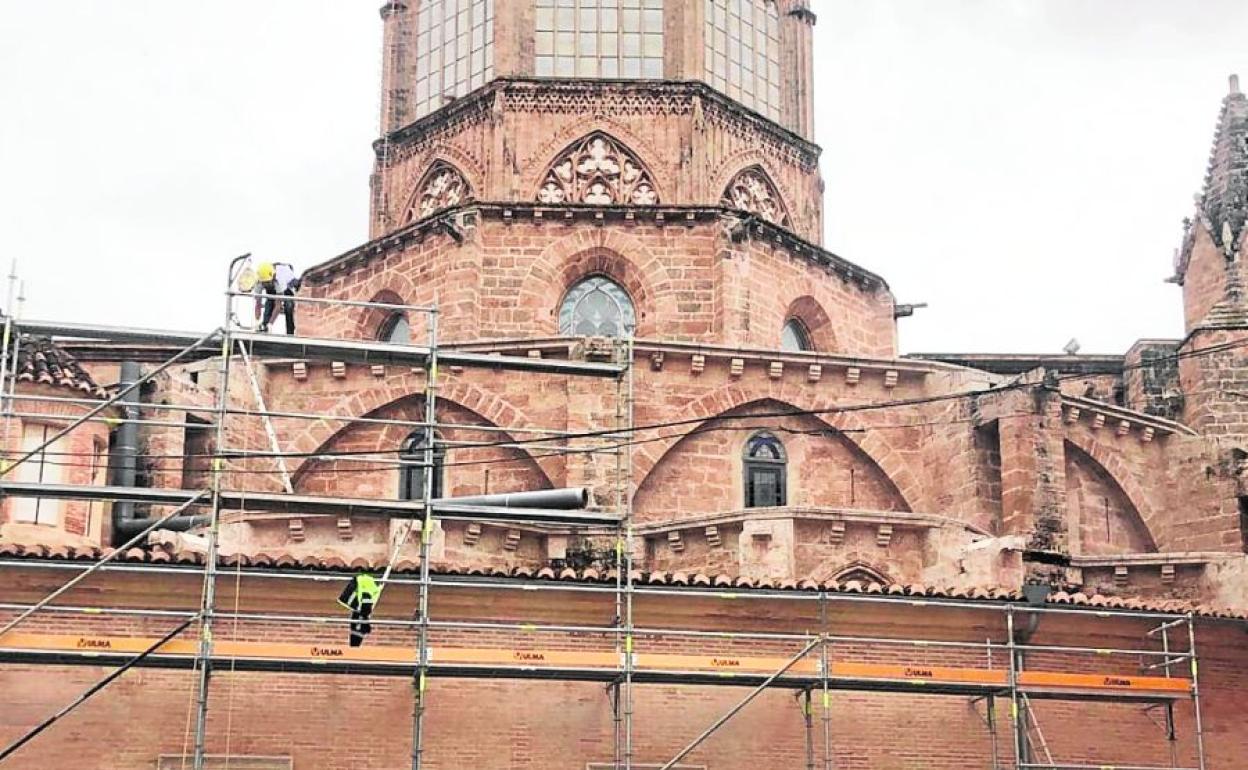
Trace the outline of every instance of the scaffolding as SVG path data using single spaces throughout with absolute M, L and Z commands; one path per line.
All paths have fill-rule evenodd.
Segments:
M 233 288 L 244 257 L 231 263 L 224 323 L 206 334 L 5 319 L 5 336 L 40 335 L 178 347 L 178 352 L 106 400 L 16 394 L 16 352 L 0 351 L 0 388 L 6 421 L 23 415 L 17 404 L 40 399 L 79 406 L 86 411 L 41 446 L 20 455 L 0 475 L 0 495 L 126 502 L 175 507 L 171 513 L 134 524 L 126 547 L 177 520 L 204 529 L 207 551 L 201 565 L 129 565 L 114 551 L 95 564 L 17 559 L 0 567 L 41 571 L 59 585 L 39 602 L 0 604 L 13 618 L 0 627 L 0 661 L 121 666 L 79 699 L 0 753 L 0 762 L 132 666 L 192 669 L 195 675 L 193 768 L 204 770 L 208 746 L 209 695 L 215 666 L 228 663 L 231 671 L 340 673 L 410 678 L 412 688 L 411 768 L 421 770 L 424 759 L 430 678 L 552 680 L 600 683 L 610 706 L 614 770 L 635 768 L 635 695 L 638 685 L 750 688 L 746 694 L 660 768 L 673 768 L 766 691 L 792 690 L 799 700 L 806 768 L 834 769 L 833 691 L 949 695 L 986 708 L 983 719 L 992 742 L 991 767 L 1067 770 L 1110 767 L 1102 760 L 1053 760 L 1032 701 L 1061 700 L 1137 704 L 1162 712 L 1168 759 L 1157 765 L 1111 765 L 1119 770 L 1206 770 L 1193 616 L 1123 611 L 1087 611 L 1034 604 L 804 591 L 645 585 L 634 563 L 637 542 L 632 509 L 634 414 L 633 347 L 630 339 L 614 343 L 609 362 L 473 354 L 440 345 L 437 307 L 293 297 L 292 302 L 424 315 L 427 335 L 424 344 L 264 335 L 242 328 L 234 303 L 251 296 Z M 242 510 L 317 516 L 366 516 L 401 520 L 382 580 L 391 615 L 410 610 L 410 618 L 376 616 L 371 623 L 400 637 L 403 643 L 355 648 L 321 642 L 316 634 L 351 622 L 344 617 L 222 608 L 218 595 L 222 514 Z M 216 357 L 220 386 L 213 406 L 149 405 L 153 408 L 211 413 L 216 440 L 208 485 L 200 490 L 10 481 L 8 472 L 92 420 L 157 374 L 180 362 Z M 273 418 L 400 426 L 424 431 L 419 460 L 401 458 L 393 467 L 422 469 L 421 499 L 400 501 L 299 494 L 285 481 L 281 493 L 230 488 L 228 460 L 283 456 Z M 613 498 L 609 506 L 552 508 L 434 497 L 436 431 L 453 427 L 509 435 L 523 433 L 562 443 L 549 451 L 607 456 Z M 254 380 L 255 409 L 231 404 L 230 368 L 259 356 L 411 367 L 424 373 L 422 417 L 418 420 L 268 410 Z M 439 372 L 443 365 L 613 380 L 615 409 L 608 429 L 587 432 L 458 424 L 438 419 Z M 602 582 L 564 582 L 433 574 L 430 548 L 437 519 L 582 528 L 611 538 L 613 557 Z M 97 607 L 53 603 L 91 574 L 129 572 L 198 578 L 199 604 L 182 608 Z M 983 642 L 908 634 L 866 636 L 856 633 L 861 612 L 969 612 L 986 632 Z M 1146 623 L 1140 644 L 1109 649 L 1033 642 L 1038 619 L 1074 617 Z M 502 596 L 537 613 L 532 597 L 551 595 L 576 598 L 611 620 L 594 623 L 519 618 L 504 621 L 465 614 L 455 596 Z M 26 633 L 15 628 L 38 611 L 64 617 L 130 617 L 174 620 L 181 624 L 165 636 Z M 735 616 L 736 627 L 638 623 L 640 601 L 643 617 L 670 618 L 671 605 L 739 606 L 775 602 L 777 620 L 761 630 L 749 610 Z M 279 623 L 312 630 L 314 645 L 222 638 L 217 623 Z M 341 580 L 342 575 L 239 568 L 234 571 L 236 604 L 245 583 Z M 270 450 L 257 452 L 227 445 L 228 418 L 261 418 Z M 1174 710 L 1182 704 L 1192 709 L 1196 765 L 1180 763 Z M 391 572 L 400 553 L 413 534 L 420 540 L 417 575 Z M 997 732 L 997 704 L 1008 704 L 1012 751 L 1003 759 Z M 476 633 L 484 643 L 466 646 L 454 633 Z M 197 626 L 197 639 L 176 638 Z M 179 425 L 177 421 L 147 420 L 152 425 Z

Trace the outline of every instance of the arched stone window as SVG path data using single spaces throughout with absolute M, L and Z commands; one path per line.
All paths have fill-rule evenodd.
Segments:
M 400 450 L 400 460 L 416 464 L 401 466 L 399 470 L 399 500 L 424 500 L 424 491 L 425 469 L 423 465 L 427 443 L 428 430 L 422 428 L 411 433 L 404 442 Z M 437 439 L 435 434 L 433 448 L 432 491 L 431 498 L 443 497 L 445 449 Z
M 635 309 L 629 296 L 623 288 L 605 276 L 596 275 L 582 279 L 569 289 L 562 302 L 559 315 L 559 325 L 560 333 L 567 336 L 591 336 L 624 337 L 631 336 L 636 326 Z
M 768 432 L 759 432 L 750 437 L 745 446 L 744 457 L 744 508 L 787 506 L 787 457 L 782 444 L 776 436 Z
M 411 332 L 410 323 L 406 315 L 400 312 L 395 312 L 385 319 L 379 330 L 378 337 L 380 341 L 399 344 L 411 344 Z
M 804 323 L 795 318 L 790 318 L 784 324 L 781 337 L 781 350 L 790 352 L 811 351 L 815 349 L 811 340 L 811 336 Z

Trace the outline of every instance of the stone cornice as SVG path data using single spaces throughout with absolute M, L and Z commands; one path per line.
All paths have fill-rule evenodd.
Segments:
M 885 511 L 809 506 L 788 506 L 776 508 L 755 508 L 640 524 L 635 526 L 635 533 L 644 536 L 660 535 L 669 532 L 712 526 L 720 526 L 745 522 L 788 519 L 832 522 L 839 521 L 874 526 L 886 524 L 896 527 L 927 530 L 951 526 L 989 537 L 989 533 L 961 521 L 937 515 L 895 511 Z
M 1070 560 L 1072 567 L 1089 568 L 1125 566 L 1146 566 L 1170 564 L 1175 565 L 1200 565 L 1242 557 L 1242 554 L 1219 552 L 1162 552 L 1160 553 L 1135 553 L 1108 555 L 1071 555 Z
M 484 115 L 495 108 L 498 99 L 539 99 L 552 103 L 572 97 L 590 97 L 600 99 L 615 94 L 636 105 L 638 97 L 649 97 L 658 101 L 689 102 L 685 105 L 672 104 L 675 109 L 692 112 L 694 99 L 698 99 L 774 140 L 789 146 L 800 155 L 804 164 L 812 168 L 817 164 L 821 151 L 819 146 L 722 94 L 702 81 L 509 78 L 499 78 L 469 94 L 375 141 L 373 146 L 377 159 L 382 161 L 388 147 L 392 152 L 394 146 L 418 142 L 442 134 L 448 128 Z
M 1134 410 L 1116 406 L 1092 399 L 1075 396 L 1063 395 L 1061 400 L 1066 422 L 1071 423 L 1077 422 L 1083 414 L 1105 418 L 1099 421 L 1102 426 L 1112 420 L 1120 426 L 1125 423 L 1129 429 L 1138 428 L 1151 429 L 1155 433 L 1170 434 L 1199 435 L 1196 431 L 1183 424 Z M 1146 432 L 1147 440 L 1151 440 L 1151 435 Z
M 814 263 L 868 291 L 889 291 L 889 286 L 883 278 L 781 227 L 754 216 L 719 206 L 675 205 L 641 206 L 550 205 L 541 203 L 471 202 L 396 230 L 310 268 L 304 274 L 305 281 L 314 286 L 331 282 L 335 275 L 348 273 L 394 251 L 434 234 L 446 234 L 462 238 L 461 229 L 472 214 L 501 221 L 616 223 L 655 226 L 687 226 L 720 222 L 733 225 L 732 237 L 750 238 L 775 244 L 792 254 Z

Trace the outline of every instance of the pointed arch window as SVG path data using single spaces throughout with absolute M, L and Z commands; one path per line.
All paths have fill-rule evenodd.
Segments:
M 787 458 L 783 445 L 775 435 L 769 432 L 759 432 L 750 437 L 745 446 L 744 457 L 744 508 L 787 506 Z
M 381 326 L 378 335 L 380 341 L 398 344 L 411 344 L 411 332 L 410 323 L 405 313 L 397 312 L 390 315 Z
M 404 463 L 399 470 L 399 500 L 424 500 L 425 470 L 424 464 L 429 433 L 428 429 L 420 429 L 411 433 L 401 446 L 399 458 Z M 444 496 L 444 476 L 445 448 L 434 433 L 433 452 L 432 485 L 431 498 L 439 498 Z
M 781 350 L 788 352 L 814 351 L 810 334 L 805 325 L 799 320 L 791 317 L 783 326 L 781 337 Z
M 567 336 L 589 336 L 624 337 L 632 335 L 636 326 L 635 310 L 631 299 L 624 289 L 605 276 L 598 275 L 586 278 L 573 285 L 566 294 L 560 309 L 559 321 L 560 333 Z

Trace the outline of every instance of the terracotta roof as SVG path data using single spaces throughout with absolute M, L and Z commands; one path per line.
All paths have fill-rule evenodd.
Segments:
M 18 345 L 16 369 L 18 381 L 37 383 L 66 388 L 102 398 L 107 397 L 104 389 L 97 385 L 88 372 L 80 366 L 73 356 L 57 346 L 49 338 L 22 336 Z
M 753 590 L 823 591 L 836 593 L 998 602 L 1023 601 L 1022 591 L 980 587 L 974 588 L 920 584 L 886 585 L 856 581 L 833 581 L 756 579 L 739 576 L 693 572 L 644 572 L 635 570 L 632 574 L 635 585 Z M 1157 599 L 1148 600 L 1058 591 L 1048 597 L 1048 604 L 1102 609 L 1181 614 L 1192 613 L 1200 617 L 1248 620 L 1248 611 L 1175 600 Z M 381 570 L 386 565 L 379 559 L 357 558 L 349 562 L 338 556 L 315 556 L 297 557 L 278 549 L 245 555 L 223 556 L 221 562 L 224 566 L 257 569 L 297 569 L 313 571 Z M 613 584 L 616 578 L 615 570 L 584 569 L 463 567 L 437 564 L 433 569 L 435 576 L 467 576 L 593 584 Z M 95 561 L 111 553 L 113 549 L 36 546 L 26 546 L 14 543 L 0 543 L 0 559 L 22 559 L 64 561 Z M 146 550 L 135 546 L 114 560 L 128 564 L 179 565 L 195 566 L 204 563 L 202 554 L 185 551 L 175 554 L 163 549 Z M 419 573 L 418 561 L 401 560 L 395 564 L 394 573 L 410 575 Z

